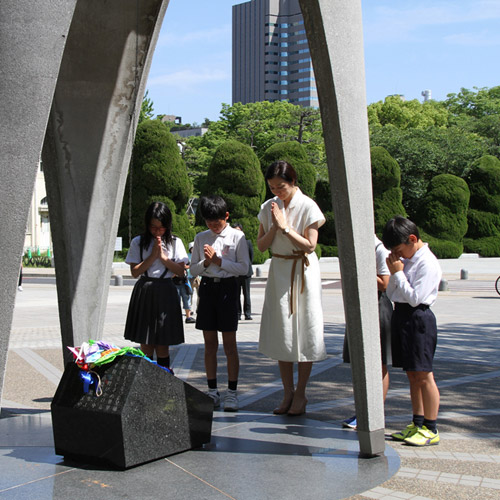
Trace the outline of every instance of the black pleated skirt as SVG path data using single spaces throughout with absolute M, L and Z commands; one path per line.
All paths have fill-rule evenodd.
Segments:
M 131 297 L 127 317 L 124 338 L 137 343 L 152 345 L 176 345 L 184 342 L 184 331 L 180 301 L 176 288 L 170 278 L 153 278 L 141 277 L 135 285 Z

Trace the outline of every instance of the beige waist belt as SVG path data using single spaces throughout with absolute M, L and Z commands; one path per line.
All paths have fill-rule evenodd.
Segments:
M 302 280 L 301 289 L 300 293 L 303 293 L 305 280 L 304 279 L 305 267 L 309 266 L 309 261 L 307 255 L 304 251 L 294 250 L 292 255 L 287 255 L 273 254 L 273 257 L 279 258 L 287 260 L 294 260 L 291 272 L 291 281 L 290 306 L 290 313 L 293 314 L 294 312 L 293 308 L 294 300 L 294 286 L 296 265 L 299 260 L 302 261 L 302 265 L 301 274 Z

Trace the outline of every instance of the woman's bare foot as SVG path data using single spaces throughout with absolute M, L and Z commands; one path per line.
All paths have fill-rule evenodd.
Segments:
M 287 414 L 290 416 L 298 416 L 304 414 L 306 411 L 306 406 L 308 402 L 307 398 L 303 397 L 298 397 L 295 395 L 293 399 L 292 403 Z

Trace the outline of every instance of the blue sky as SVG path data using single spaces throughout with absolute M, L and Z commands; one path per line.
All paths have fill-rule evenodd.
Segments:
M 408 99 L 422 99 L 421 92 L 430 88 L 433 99 L 442 100 L 450 93 L 458 92 L 460 88 L 489 87 L 500 85 L 500 0 L 423 0 L 418 2 L 406 0 L 362 0 L 367 97 L 368 103 L 380 100 L 391 94 L 402 94 Z M 152 63 L 147 85 L 148 95 L 153 102 L 155 114 L 170 114 L 182 117 L 184 123 L 202 122 L 207 117 L 214 121 L 218 119 L 222 103 L 231 104 L 231 40 L 232 5 L 243 3 L 237 0 L 170 0 Z

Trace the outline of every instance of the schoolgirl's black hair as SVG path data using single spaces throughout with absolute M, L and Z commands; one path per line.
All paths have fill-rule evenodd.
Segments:
M 172 215 L 168 206 L 161 202 L 152 202 L 146 210 L 144 221 L 145 225 L 145 231 L 141 236 L 140 245 L 143 250 L 147 249 L 152 241 L 153 237 L 149 229 L 152 219 L 156 219 L 160 221 L 162 225 L 166 230 L 162 237 L 162 239 L 166 245 L 171 244 L 173 240 L 172 229 Z

